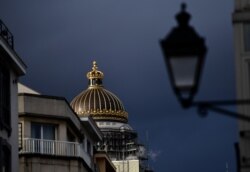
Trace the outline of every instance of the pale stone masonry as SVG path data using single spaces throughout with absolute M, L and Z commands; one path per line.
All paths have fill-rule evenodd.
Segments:
M 90 172 L 95 171 L 96 167 L 93 157 L 94 155 L 94 144 L 102 139 L 102 134 L 91 117 L 87 117 L 81 120 L 74 112 L 67 101 L 62 97 L 49 96 L 36 94 L 24 93 L 20 93 L 18 97 L 19 104 L 18 108 L 19 114 L 19 122 L 21 125 L 21 137 L 22 146 L 19 153 L 20 172 L 27 172 L 25 171 L 34 172 Z

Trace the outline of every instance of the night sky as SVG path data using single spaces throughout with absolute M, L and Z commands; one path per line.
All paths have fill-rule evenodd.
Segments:
M 97 61 L 99 68 L 104 74 L 104 86 L 118 96 L 122 101 L 129 115 L 129 122 L 134 129 L 138 131 L 140 141 L 148 145 L 152 158 L 150 162 L 156 172 L 222 172 L 226 170 L 226 163 L 228 163 L 230 172 L 236 172 L 236 162 L 234 144 L 238 139 L 237 121 L 215 113 L 209 113 L 207 117 L 201 117 L 197 114 L 195 109 L 183 110 L 177 100 L 171 88 L 159 42 L 177 24 L 174 17 L 180 10 L 181 0 L 61 0 L 44 0 L 38 1 L 30 0 L 2 1 L 0 8 L 0 17 L 12 32 L 15 39 L 15 49 L 28 66 L 27 75 L 21 78 L 21 82 L 43 94 L 66 97 L 69 102 L 79 93 L 87 87 L 86 73 L 91 70 L 93 60 Z M 207 1 L 195 0 L 187 0 L 187 9 L 192 15 L 191 23 L 201 36 L 205 37 L 208 50 L 207 57 L 199 91 L 195 100 L 206 100 L 235 99 L 235 80 L 233 34 L 231 15 L 233 11 L 233 0 L 211 0 Z M 146 139 L 146 133 L 148 133 L 148 143 Z

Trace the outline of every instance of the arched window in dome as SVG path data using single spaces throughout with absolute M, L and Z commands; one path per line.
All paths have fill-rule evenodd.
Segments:
M 92 86 L 102 85 L 102 80 L 99 78 L 94 78 L 89 80 L 89 85 Z

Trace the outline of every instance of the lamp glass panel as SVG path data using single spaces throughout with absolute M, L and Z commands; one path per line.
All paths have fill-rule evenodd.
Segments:
M 180 88 L 186 89 L 194 86 L 195 78 L 195 74 L 197 66 L 198 58 L 199 57 L 192 56 L 189 56 L 185 57 L 174 57 L 170 58 L 170 64 L 172 67 L 172 69 L 175 85 L 177 88 L 182 89 Z

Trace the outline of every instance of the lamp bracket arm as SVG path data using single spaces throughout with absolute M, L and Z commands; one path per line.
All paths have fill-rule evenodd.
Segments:
M 245 114 L 237 113 L 239 112 L 234 112 L 224 108 L 217 106 L 224 106 L 241 105 L 250 105 L 250 99 L 247 99 L 243 100 L 231 100 L 213 101 L 205 101 L 193 102 L 190 106 L 197 107 L 198 113 L 203 116 L 206 116 L 208 112 L 209 111 L 213 111 L 226 116 L 250 122 L 250 116 Z
M 192 102 L 192 106 L 226 106 L 241 105 L 250 105 L 250 99 L 243 99 L 239 100 L 223 100 L 207 101 L 200 101 Z

